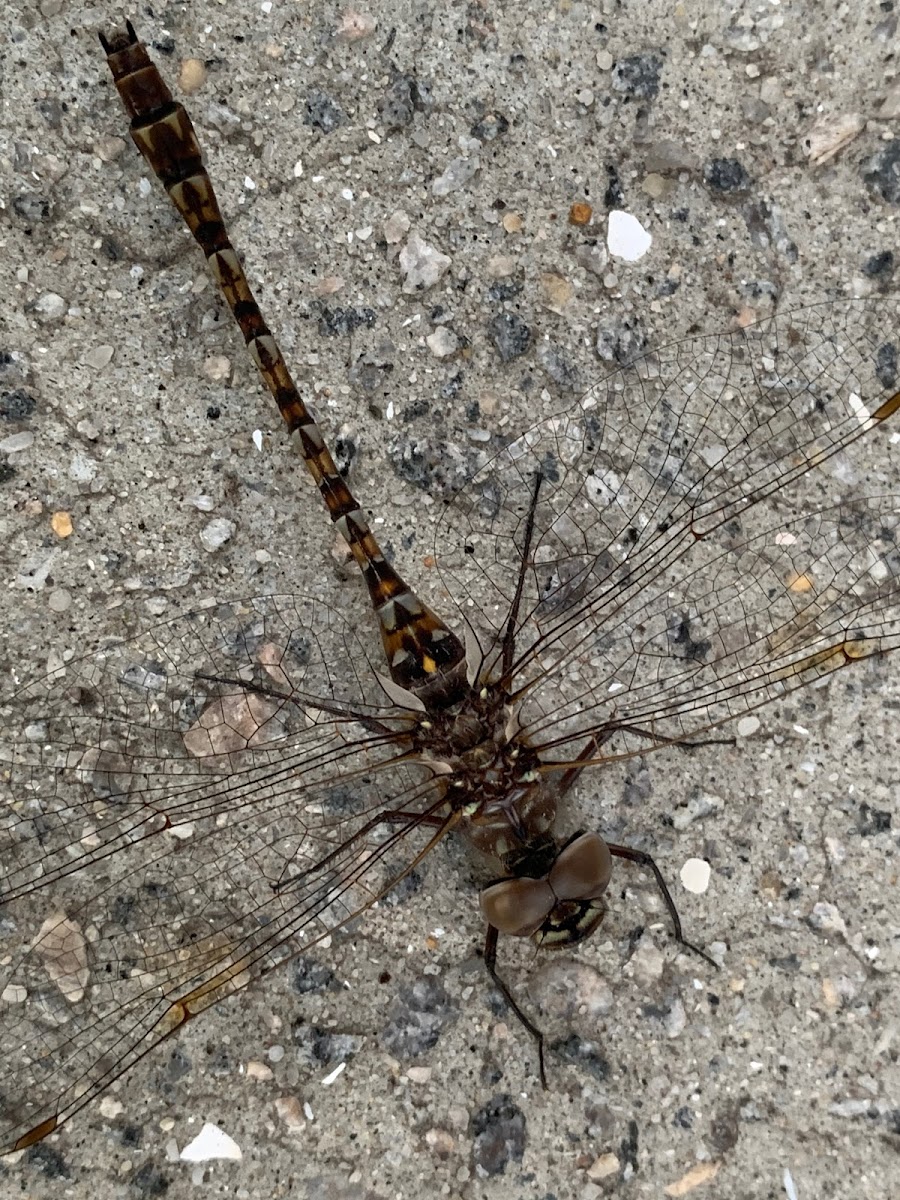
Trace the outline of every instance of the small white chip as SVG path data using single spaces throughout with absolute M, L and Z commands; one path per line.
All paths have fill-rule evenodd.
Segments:
M 216 1159 L 225 1159 L 238 1161 L 242 1159 L 242 1151 L 235 1141 L 218 1126 L 206 1122 L 197 1136 L 181 1150 L 180 1157 L 182 1161 L 198 1163 Z
M 702 859 L 692 858 L 686 861 L 680 870 L 680 878 L 685 890 L 698 895 L 705 893 L 709 885 L 711 870 L 709 863 Z

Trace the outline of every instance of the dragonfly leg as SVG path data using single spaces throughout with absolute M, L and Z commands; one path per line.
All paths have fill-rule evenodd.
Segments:
M 526 521 L 524 541 L 520 556 L 518 577 L 514 597 L 510 608 L 502 645 L 502 679 L 507 683 L 511 677 L 515 653 L 515 637 L 518 626 L 519 611 L 524 590 L 527 570 L 531 560 L 531 546 L 534 534 L 535 514 L 538 496 L 543 477 L 539 470 L 535 475 L 530 505 Z
M 658 889 L 664 901 L 672 923 L 675 939 L 684 947 L 695 953 L 718 969 L 718 964 L 704 951 L 686 939 L 683 934 L 681 922 L 676 906 L 660 870 L 652 856 L 645 852 L 622 845 L 606 842 L 611 855 L 648 868 L 652 871 Z
M 509 987 L 498 972 L 496 963 L 498 940 L 498 930 L 489 924 L 487 928 L 483 954 L 484 962 L 493 982 L 504 998 L 519 1021 L 534 1039 L 537 1045 L 539 1065 L 539 1074 L 542 1088 L 546 1090 L 548 1085 L 546 1076 L 544 1052 L 544 1035 L 523 1011 L 513 996 Z
M 604 743 L 610 740 L 615 733 L 626 732 L 660 744 L 660 739 L 651 731 L 634 725 L 622 723 L 612 724 L 605 729 L 591 736 L 577 757 L 572 761 L 572 765 L 563 771 L 559 786 L 561 794 L 565 794 L 573 785 Z M 710 745 L 734 745 L 736 740 L 732 737 L 691 740 L 673 740 L 663 743 L 687 751 Z
M 410 863 L 408 870 L 412 868 L 437 841 L 456 823 L 457 817 L 451 813 L 449 817 L 440 815 L 436 810 L 417 813 L 400 810 L 385 810 L 375 816 L 330 854 L 305 871 L 282 879 L 272 886 L 274 891 L 283 891 L 328 866 L 346 852 L 354 843 L 361 842 L 378 827 L 384 825 L 400 825 L 405 827 L 414 824 L 438 830 L 428 847 Z M 395 886 L 399 879 L 392 882 L 391 886 Z

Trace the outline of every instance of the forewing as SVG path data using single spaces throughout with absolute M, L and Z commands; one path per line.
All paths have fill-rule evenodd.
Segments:
M 814 306 L 724 335 L 687 339 L 614 374 L 569 411 L 536 426 L 488 463 L 452 503 L 438 533 L 436 552 L 444 580 L 488 658 L 507 627 L 525 548 L 529 509 L 537 485 L 533 535 L 527 552 L 516 624 L 514 687 L 530 687 L 522 721 L 537 745 L 548 746 L 632 723 L 645 731 L 624 743 L 632 749 L 691 735 L 859 657 L 892 651 L 900 640 L 898 536 L 900 493 L 862 487 L 854 468 L 852 445 L 862 436 L 883 438 L 898 408 L 898 300 L 882 298 Z
M 3 808 L 0 829 L 0 1048 L 4 1069 L 0 1090 L 0 1144 L 6 1149 L 70 1116 L 187 1019 L 333 931 L 383 893 L 425 847 L 435 830 L 418 826 L 415 815 L 439 808 L 440 797 L 429 770 L 401 763 L 410 716 L 392 707 L 354 634 L 333 612 L 298 598 L 266 597 L 191 614 L 68 665 L 4 703 L 0 766 Z M 390 807 L 407 815 L 392 822 L 376 821 Z

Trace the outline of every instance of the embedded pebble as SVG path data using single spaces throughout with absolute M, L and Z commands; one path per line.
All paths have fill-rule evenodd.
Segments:
M 99 437 L 99 428 L 89 419 L 81 419 L 76 426 L 77 431 L 87 439 L 95 442 Z
M 23 451 L 29 449 L 34 443 L 34 434 L 30 431 L 25 431 L 11 435 L 4 439 L 0 440 L 0 452 L 9 454 Z
M 194 494 L 185 498 L 185 503 L 194 506 L 198 511 L 205 512 L 211 512 L 215 506 L 215 501 L 211 496 L 204 494 Z
M 427 112 L 430 101 L 430 89 L 414 76 L 407 73 L 396 73 L 378 103 L 378 112 L 388 129 L 401 129 L 408 126 L 413 122 L 416 111 Z
M 456 1142 L 451 1133 L 438 1127 L 427 1130 L 424 1141 L 429 1149 L 439 1157 L 446 1158 L 453 1152 L 456 1146 Z
M 187 58 L 182 61 L 179 76 L 179 87 L 185 93 L 190 95 L 200 90 L 206 82 L 207 74 L 206 66 L 202 60 L 195 58 Z
M 542 368 L 550 378 L 561 387 L 569 391 L 583 391 L 582 378 L 576 365 L 569 360 L 557 347 L 547 342 L 542 342 L 537 349 L 536 357 Z
M 649 936 L 643 936 L 640 940 L 636 949 L 629 960 L 626 969 L 629 975 L 637 982 L 644 985 L 650 985 L 657 982 L 662 976 L 665 965 L 665 957 L 659 948 Z
M 748 190 L 752 181 L 749 175 L 738 159 L 714 159 L 705 165 L 703 173 L 704 180 L 711 189 L 724 193 L 739 192 Z
M 578 1015 L 584 1014 L 593 1020 L 607 1016 L 614 1008 L 614 995 L 611 985 L 603 975 L 592 967 L 572 959 L 552 959 L 531 974 L 527 990 L 537 1005 L 555 1021 L 570 1022 Z
M 62 613 L 68 610 L 72 602 L 72 597 L 70 592 L 65 589 L 59 588 L 53 590 L 48 597 L 48 606 L 52 612 Z
M 163 596 L 151 596 L 145 602 L 145 608 L 149 616 L 159 616 L 163 615 L 168 607 L 168 600 Z
M 273 1070 L 264 1063 L 255 1060 L 251 1060 L 247 1062 L 245 1070 L 248 1078 L 258 1081 L 264 1082 L 272 1080 L 274 1076 Z
M 524 353 L 530 344 L 532 335 L 530 327 L 514 313 L 500 313 L 488 323 L 488 334 L 503 363 L 511 361 Z
M 565 307 L 573 297 L 574 291 L 572 283 L 564 277 L 554 272 L 546 272 L 541 275 L 540 280 L 545 302 L 552 311 L 562 314 Z
M 866 164 L 862 173 L 864 182 L 871 188 L 877 191 L 886 202 L 896 205 L 900 204 L 900 138 L 894 138 L 883 146 Z
M 829 1106 L 828 1110 L 829 1114 L 843 1118 L 852 1118 L 865 1117 L 870 1113 L 872 1106 L 871 1100 L 860 1098 L 836 1102 Z
M 410 294 L 425 290 L 439 282 L 451 264 L 451 258 L 444 254 L 415 234 L 411 234 L 399 255 L 400 268 L 404 276 L 403 293 Z
M 342 109 L 327 93 L 314 88 L 308 94 L 305 107 L 304 124 L 318 129 L 324 134 L 330 134 L 344 122 L 345 118 Z
M 591 244 L 583 243 L 576 248 L 575 253 L 576 261 L 584 268 L 599 278 L 603 278 L 608 262 L 608 255 L 605 247 L 601 242 Z
M 607 1153 L 598 1157 L 587 1169 L 586 1174 L 588 1178 L 595 1182 L 618 1174 L 621 1164 L 617 1156 L 613 1153 Z
M 680 872 L 680 877 L 682 884 L 687 891 L 699 895 L 707 891 L 711 875 L 711 869 L 709 864 L 706 860 L 698 858 L 690 858 L 683 865 Z
M 623 365 L 631 364 L 646 349 L 646 338 L 640 320 L 626 317 L 614 321 L 608 324 L 598 325 L 595 341 L 596 352 L 601 359 Z
M 41 295 L 34 303 L 33 309 L 38 318 L 47 322 L 61 319 L 66 313 L 68 309 L 68 303 L 63 297 L 56 293 L 49 292 Z
M 199 1163 L 217 1159 L 238 1161 L 242 1160 L 242 1151 L 236 1142 L 226 1133 L 216 1125 L 206 1122 L 198 1135 L 180 1151 L 180 1160 L 187 1162 Z
M 469 182 L 480 168 L 480 162 L 477 156 L 471 158 L 455 157 L 447 166 L 440 176 L 436 177 L 431 184 L 432 194 L 437 197 L 441 197 L 459 189 Z
M 0 418 L 10 421 L 27 420 L 34 412 L 37 406 L 36 401 L 30 394 L 22 389 L 17 388 L 13 390 L 0 393 Z
M 845 922 L 839 910 L 835 905 L 825 902 L 817 902 L 813 907 L 808 918 L 808 922 L 811 928 L 827 933 L 837 933 L 842 936 L 846 936 L 847 931 Z
M 610 211 L 608 220 L 607 247 L 611 255 L 629 262 L 639 261 L 648 251 L 652 243 L 652 237 L 632 214 L 619 210 Z
M 477 1170 L 487 1176 L 493 1176 L 503 1173 L 509 1164 L 522 1160 L 526 1144 L 526 1116 L 508 1094 L 499 1094 L 486 1103 L 472 1118 L 472 1130 L 474 1137 L 472 1154 Z
M 405 212 L 397 211 L 390 216 L 384 223 L 382 227 L 386 242 L 390 245 L 400 243 L 409 231 L 411 224 L 411 219 Z
M 459 339 L 453 331 L 442 325 L 432 333 L 426 337 L 425 341 L 434 356 L 440 358 L 447 357 L 457 352 L 459 348 Z
M 843 865 L 847 859 L 847 851 L 845 846 L 840 840 L 833 837 L 826 837 L 824 840 L 824 846 L 829 859 L 834 865 Z
M 490 257 L 487 262 L 486 267 L 486 272 L 489 277 L 494 279 L 508 277 L 514 273 L 516 266 L 516 260 L 511 256 L 498 254 Z
M 72 535 L 73 529 L 73 525 L 70 513 L 66 511 L 60 510 L 52 514 L 50 522 L 52 530 L 57 537 L 65 539 Z
M 666 1197 L 675 1198 L 686 1196 L 698 1187 L 711 1181 L 715 1178 L 719 1171 L 721 1163 L 715 1162 L 703 1162 L 695 1165 L 676 1182 L 664 1188 L 663 1193 Z
M 361 40 L 372 35 L 377 27 L 377 21 L 371 14 L 359 12 L 349 7 L 340 16 L 335 31 L 335 36 L 340 40 L 351 43 Z
M 423 1084 L 428 1083 L 431 1079 L 433 1070 L 429 1067 L 419 1066 L 412 1066 L 406 1072 L 406 1076 L 412 1083 Z
M 669 195 L 674 185 L 662 175 L 656 172 L 651 172 L 646 175 L 641 184 L 641 188 L 643 192 L 655 200 L 660 200 Z
M 225 518 L 215 518 L 207 524 L 200 534 L 200 543 L 207 552 L 212 553 L 219 549 L 231 539 L 236 531 L 236 524 L 232 521 Z
M 659 139 L 646 145 L 643 154 L 644 165 L 647 171 L 662 174 L 696 170 L 699 164 L 695 154 L 686 148 L 683 144 L 670 139 Z
M 33 946 L 41 958 L 46 974 L 70 1004 L 78 1004 L 83 999 L 90 976 L 87 955 L 87 942 L 80 926 L 74 921 L 56 912 L 47 917 L 39 930 Z
M 681 1000 L 676 998 L 666 1014 L 663 1023 L 666 1034 L 669 1038 L 675 1038 L 683 1032 L 687 1024 L 686 1010 Z
M 900 83 L 894 83 L 887 91 L 884 99 L 878 111 L 878 117 L 883 120 L 891 120 L 900 117 Z
M 91 459 L 77 452 L 73 457 L 68 470 L 69 477 L 75 482 L 81 484 L 88 484 L 95 479 L 98 469 L 98 464 Z
M 331 296 L 335 294 L 344 287 L 345 281 L 343 277 L 335 275 L 327 275 L 320 278 L 313 287 L 314 294 L 319 297 Z
M 388 1021 L 381 1033 L 381 1042 L 392 1055 L 402 1059 L 420 1056 L 436 1044 L 444 1028 L 454 1020 L 456 1015 L 441 981 L 433 976 L 421 976 L 410 985 L 402 989 L 391 1003 L 388 1013 Z
M 112 136 L 98 138 L 93 144 L 93 151 L 102 162 L 108 163 L 113 162 L 120 157 L 127 145 L 123 138 Z
M 87 366 L 97 370 L 101 370 L 108 366 L 114 354 L 114 346 L 107 344 L 104 344 L 94 347 L 82 356 L 82 362 Z
M 486 113 L 471 126 L 470 134 L 480 142 L 492 141 L 508 132 L 509 126 L 509 121 L 502 113 L 490 111 Z
M 225 382 L 230 378 L 232 370 L 231 360 L 227 356 L 213 355 L 207 357 L 204 361 L 202 370 L 206 378 L 214 382 Z
M 658 93 L 660 76 L 663 64 L 662 58 L 648 52 L 623 58 L 617 61 L 613 70 L 612 85 L 615 91 L 640 99 L 653 99 Z
M 292 1094 L 276 1098 L 274 1104 L 276 1112 L 281 1120 L 290 1131 L 297 1132 L 305 1128 L 307 1121 L 306 1114 L 298 1099 Z

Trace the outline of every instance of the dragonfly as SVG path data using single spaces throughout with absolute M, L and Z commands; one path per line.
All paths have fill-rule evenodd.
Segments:
M 436 579 L 426 602 L 385 555 L 260 311 L 227 232 L 192 124 L 130 24 L 100 37 L 135 142 L 200 246 L 264 382 L 362 578 L 370 615 L 354 621 L 315 597 L 273 594 L 213 604 L 76 659 L 20 688 L 0 707 L 0 1150 L 22 1150 L 52 1133 L 200 1014 L 347 927 L 399 884 L 450 834 L 463 838 L 483 876 L 484 960 L 493 981 L 535 1041 L 544 1077 L 543 1038 L 496 966 L 500 934 L 551 949 L 577 945 L 604 921 L 616 859 L 636 864 L 654 878 L 678 941 L 689 947 L 662 873 L 651 856 L 578 823 L 597 773 L 616 764 L 716 740 L 731 722 L 849 666 L 862 671 L 900 647 L 900 496 L 847 485 L 842 467 L 861 438 L 878 437 L 900 410 L 898 298 L 837 299 L 713 335 L 692 337 L 641 357 L 605 379 L 575 404 L 504 444 L 442 508 L 435 538 Z

